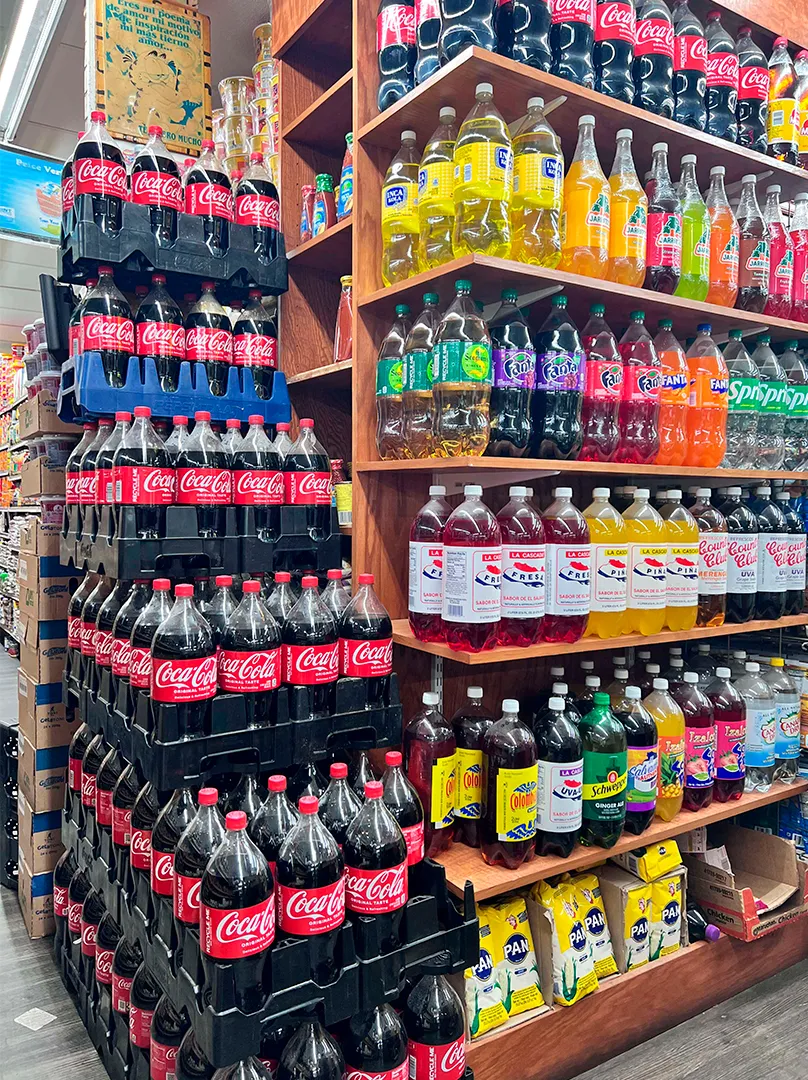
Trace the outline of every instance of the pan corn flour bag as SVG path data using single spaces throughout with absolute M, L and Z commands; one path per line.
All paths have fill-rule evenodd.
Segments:
M 571 1005 L 596 989 L 598 984 L 591 946 L 585 925 L 582 898 L 574 884 L 568 880 L 552 885 L 548 882 L 539 882 L 533 889 L 531 896 L 544 910 L 544 915 L 551 924 L 552 934 L 553 999 L 555 1003 L 565 1006 Z
M 680 948 L 681 940 L 682 896 L 682 877 L 680 873 L 673 873 L 651 883 L 651 900 L 652 914 L 649 952 L 651 961 L 670 955 Z
M 504 1005 L 502 992 L 497 981 L 491 950 L 491 931 L 486 908 L 478 905 L 477 912 L 479 921 L 480 951 L 478 963 L 465 971 L 465 1002 L 471 1037 L 476 1038 L 508 1021 L 508 1013 Z
M 626 971 L 630 971 L 649 962 L 650 955 L 649 946 L 652 913 L 651 884 L 638 881 L 637 886 L 628 890 L 625 901 L 623 933 L 625 945 Z
M 592 950 L 595 974 L 600 979 L 618 972 L 599 884 L 596 874 L 588 873 L 575 876 L 571 879 L 580 897 L 585 926 Z
M 525 900 L 521 897 L 512 897 L 497 901 L 486 907 L 491 931 L 492 953 L 497 981 L 502 992 L 506 1010 L 511 1017 L 543 1005 L 538 969 Z

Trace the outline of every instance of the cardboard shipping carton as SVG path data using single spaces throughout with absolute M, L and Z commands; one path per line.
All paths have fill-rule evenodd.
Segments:
M 61 837 L 61 823 L 62 811 L 56 810 L 35 814 L 20 790 L 17 801 L 19 850 L 34 875 L 52 871 L 64 849 Z
M 63 434 L 77 436 L 77 429 L 75 425 L 66 423 L 60 420 L 57 413 L 57 398 L 47 391 L 41 391 L 34 397 L 22 403 L 18 412 L 18 421 L 19 439 L 23 440 L 39 434 Z
M 66 620 L 69 599 L 81 576 L 74 570 L 62 565 L 57 557 L 49 556 L 42 557 L 20 554 L 18 566 L 19 590 L 20 595 L 19 604 L 21 617 L 34 622 L 57 620 Z
M 56 928 L 53 911 L 53 872 L 34 874 L 21 855 L 19 861 L 18 888 L 18 899 L 26 928 L 31 938 L 40 938 L 52 934 Z
M 21 492 L 22 498 L 34 498 L 41 495 L 65 495 L 65 471 L 63 466 L 48 466 L 45 459 L 40 457 L 26 462 L 20 467 L 21 481 Z
M 20 529 L 20 553 L 27 555 L 50 556 L 48 557 L 59 556 L 60 550 L 60 529 L 56 524 L 46 525 L 38 521 L 33 521 Z
M 20 668 L 36 682 L 47 683 L 61 681 L 67 654 L 67 620 L 52 620 L 36 621 L 23 617 L 20 623 Z
M 34 812 L 38 813 L 62 808 L 64 801 L 65 778 L 68 759 L 68 746 L 35 749 L 21 731 L 18 736 L 18 786 Z
M 20 668 L 18 672 L 18 714 L 20 730 L 34 749 L 40 749 L 68 745 L 81 720 L 77 714 L 68 716 L 63 702 L 61 681 L 48 683 L 39 683 Z

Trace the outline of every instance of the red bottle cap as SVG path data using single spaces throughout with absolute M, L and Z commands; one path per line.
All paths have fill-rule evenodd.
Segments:
M 153 273 L 151 277 L 152 284 L 165 284 L 166 280 L 165 274 L 161 273 Z
M 226 828 L 230 831 L 238 831 L 246 828 L 247 822 L 247 814 L 243 811 L 232 811 L 226 814 L 225 822 Z
M 398 751 L 388 751 L 385 756 L 385 762 L 387 766 L 394 767 L 400 767 L 402 764 L 402 754 Z
M 256 580 L 248 580 L 243 583 L 242 590 L 244 594 L 256 594 L 260 593 L 261 587 L 261 583 Z
M 228 575 L 218 575 L 215 579 L 215 584 L 218 586 L 224 586 L 228 587 L 232 586 L 233 582 L 232 576 Z
M 158 125 L 150 125 L 148 128 L 148 135 L 156 135 L 161 137 L 163 133 L 162 127 Z
M 263 426 L 264 422 L 264 416 L 258 414 L 248 416 L 248 423 L 251 425 L 259 425 Z
M 253 151 L 250 155 L 250 162 L 263 162 L 263 154 L 258 151 Z
M 122 411 L 115 413 L 115 418 L 116 422 L 122 422 L 120 421 L 129 422 L 132 418 L 131 413 Z
M 287 785 L 287 781 L 285 776 L 278 774 L 272 775 L 268 778 L 268 789 L 272 792 L 282 792 L 286 790 Z
M 314 576 L 307 575 L 302 578 L 301 584 L 302 588 L 316 588 L 318 585 L 318 579 Z
M 153 591 L 169 591 L 171 587 L 171 583 L 169 579 L 154 579 L 153 584 Z
M 318 798 L 314 796 L 302 796 L 299 802 L 299 812 L 302 814 L 315 814 L 318 812 L 319 804 Z
M 200 806 L 215 805 L 218 800 L 218 789 L 211 787 L 206 787 L 199 790 L 198 803 Z
M 201 142 L 201 150 L 213 150 L 215 146 L 214 141 L 209 139 L 206 139 Z
M 184 598 L 193 596 L 194 588 L 192 584 L 177 584 L 174 591 L 176 598 Z
M 136 406 L 134 409 L 134 417 L 151 417 L 151 409 L 146 406 Z
M 375 780 L 365 782 L 364 790 L 366 799 L 372 799 L 381 798 L 383 794 L 383 785 L 381 781 Z
M 195 413 L 194 418 L 196 422 L 210 422 L 211 418 L 210 412 L 206 411 L 199 411 Z
M 174 426 L 187 426 L 189 419 L 187 416 L 177 415 L 172 418 Z
M 105 124 L 107 118 L 105 112 L 101 110 L 95 110 L 91 112 L 90 117 L 92 122 Z
M 330 767 L 330 776 L 334 779 L 343 779 L 347 777 L 348 771 L 347 763 L 339 762 L 334 762 Z
M 314 428 L 314 420 L 310 418 L 302 418 L 299 423 L 300 428 Z
M 334 568 L 327 571 L 327 580 L 335 580 L 342 581 L 342 570 L 338 568 Z
M 291 580 L 291 572 L 280 571 L 275 573 L 274 578 L 276 584 L 285 583 L 289 583 Z
M 361 573 L 358 578 L 359 584 L 362 585 L 373 585 L 375 580 L 374 575 L 369 573 Z
M 279 431 L 288 432 L 291 427 L 291 423 L 281 422 L 276 425 L 276 430 Z
M 240 429 L 241 421 L 236 418 L 228 418 L 226 421 L 226 429 Z
M 98 270 L 99 274 L 106 274 L 111 275 L 113 272 L 112 267 L 108 265 L 99 265 Z

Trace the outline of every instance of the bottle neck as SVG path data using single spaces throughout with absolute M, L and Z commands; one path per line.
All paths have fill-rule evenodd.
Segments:
M 579 161 L 586 159 L 594 159 L 596 156 L 596 150 L 594 142 L 594 126 L 587 124 L 579 127 L 579 135 L 578 142 L 575 153 L 574 160 Z

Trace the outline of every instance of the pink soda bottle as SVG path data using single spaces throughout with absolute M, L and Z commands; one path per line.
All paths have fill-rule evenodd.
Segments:
M 660 404 L 661 371 L 659 358 L 652 338 L 644 323 L 644 311 L 633 311 L 631 315 L 631 323 L 621 339 L 619 347 L 624 366 L 623 377 L 623 390 L 619 413 L 620 444 L 614 460 L 622 463 L 649 464 L 656 459 L 659 449 L 659 437 L 658 424 Z
M 572 489 L 567 487 L 555 488 L 553 502 L 542 516 L 546 545 L 546 613 L 542 628 L 542 640 L 556 643 L 574 643 L 582 637 L 586 627 L 590 608 L 590 583 L 591 549 L 588 523 L 578 509 L 572 505 Z
M 409 625 L 416 639 L 427 642 L 441 642 L 445 640 L 445 629 L 442 618 L 444 548 L 444 528 L 452 512 L 452 508 L 446 498 L 446 488 L 440 484 L 429 487 L 429 501 L 421 507 L 412 523 L 409 544 L 409 567 L 408 610 Z
M 716 749 L 714 773 L 714 797 L 718 803 L 739 800 L 744 793 L 745 779 L 746 705 L 743 697 L 731 681 L 731 671 L 729 667 L 717 667 L 714 678 L 707 685 L 705 691 L 712 705 L 716 731 Z
M 453 650 L 477 652 L 495 647 L 500 611 L 502 545 L 500 528 L 496 518 L 482 500 L 482 486 L 467 484 L 464 488 L 464 500 L 450 516 L 444 529 L 444 567 L 442 616 L 445 627 L 445 640 Z
M 808 322 L 808 191 L 794 195 L 794 214 L 792 218 L 790 235 L 793 243 L 794 257 L 794 292 L 792 314 L 792 319 L 796 321 Z
M 604 304 L 594 304 L 590 309 L 590 317 L 581 334 L 582 342 L 586 355 L 586 376 L 582 412 L 583 443 L 578 456 L 579 460 L 609 462 L 614 459 L 619 443 L 618 416 L 623 384 L 623 363 L 615 336 L 605 318 Z
M 525 647 L 535 644 L 539 639 L 545 611 L 545 534 L 540 516 L 528 499 L 526 487 L 514 486 L 509 489 L 509 501 L 497 515 L 502 541 L 500 616 L 497 641 L 501 645 Z
M 794 244 L 783 217 L 780 203 L 781 193 L 781 186 L 776 184 L 767 187 L 763 215 L 769 231 L 770 244 L 769 291 L 764 310 L 765 315 L 789 319 L 792 311 L 794 290 Z
M 685 720 L 685 782 L 682 808 L 693 811 L 704 809 L 711 804 L 713 795 L 716 734 L 714 714 L 711 701 L 699 687 L 699 673 L 687 670 L 683 676 L 683 681 L 675 683 L 671 690 L 673 698 L 682 710 Z

